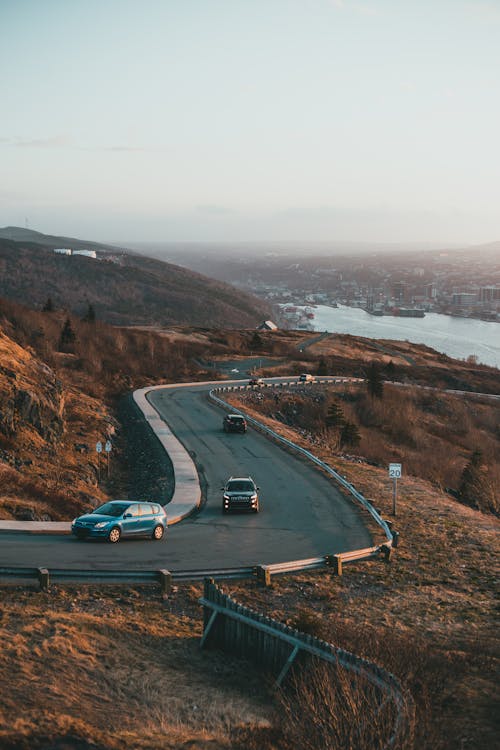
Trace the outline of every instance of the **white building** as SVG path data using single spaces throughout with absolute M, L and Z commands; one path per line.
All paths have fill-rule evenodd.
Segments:
M 54 253 L 68 256 L 68 255 L 72 255 L 72 250 L 69 248 L 56 248 L 55 250 L 54 248 Z
M 73 255 L 76 255 L 88 257 L 96 259 L 97 258 L 96 251 L 94 250 L 75 250 L 74 252 L 73 250 Z
M 267 320 L 263 322 L 257 327 L 257 330 L 263 330 L 271 331 L 278 330 L 278 327 L 273 321 Z

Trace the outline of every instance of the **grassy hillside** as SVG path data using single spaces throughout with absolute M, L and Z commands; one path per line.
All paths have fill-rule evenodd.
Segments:
M 414 458 L 413 477 L 406 470 L 400 483 L 396 527 L 402 536 L 391 565 L 378 560 L 347 566 L 341 579 L 322 572 L 277 578 L 268 590 L 254 582 L 228 583 L 228 592 L 243 603 L 378 662 L 397 675 L 414 696 L 417 709 L 416 746 L 425 750 L 482 750 L 496 743 L 495 696 L 498 662 L 495 608 L 499 520 L 442 493 L 435 477 L 423 478 L 431 460 L 415 462 L 430 435 L 447 441 L 438 455 L 442 464 L 454 465 L 454 449 L 464 463 L 473 443 L 494 454 L 496 412 L 477 401 L 471 411 L 454 405 L 454 397 L 419 396 L 418 390 L 398 390 L 397 402 L 387 393 L 379 404 L 347 391 L 341 405 L 352 420 L 365 416 L 363 454 L 336 450 L 331 433 L 315 433 L 325 404 L 312 389 L 293 403 L 283 394 L 279 405 L 263 396 L 245 404 L 290 438 L 318 452 L 390 518 L 391 490 L 385 461 L 397 449 L 407 467 Z M 184 584 L 165 602 L 157 589 L 52 588 L 50 595 L 25 586 L 2 588 L 0 667 L 0 746 L 7 749 L 150 750 L 183 747 L 199 750 L 288 750 L 307 746 L 301 728 L 311 709 L 306 697 L 291 705 L 249 666 L 197 647 L 201 631 L 200 586 Z M 68 519 L 94 502 L 126 493 L 130 482 L 127 448 L 130 432 L 120 420 L 120 398 L 134 388 L 155 383 L 208 378 L 198 361 L 261 355 L 282 359 L 272 374 L 324 370 L 360 376 L 371 361 L 393 366 L 400 381 L 424 384 L 460 384 L 468 390 L 495 390 L 499 371 L 443 358 L 422 346 L 331 336 L 307 347 L 308 333 L 288 331 L 270 332 L 256 337 L 252 331 L 176 328 L 144 330 L 114 327 L 69 316 L 75 338 L 60 348 L 60 336 L 68 316 L 60 311 L 42 313 L 2 299 L 0 303 L 0 518 Z M 98 485 L 95 441 L 109 434 L 113 442 L 113 474 Z M 406 427 L 400 434 L 388 429 L 394 410 Z M 417 442 L 412 455 L 409 437 L 414 426 Z
M 120 325 L 188 325 L 241 328 L 253 328 L 270 315 L 269 307 L 261 301 L 228 285 L 168 263 L 121 251 L 113 253 L 98 250 L 97 259 L 79 256 L 66 256 L 54 254 L 52 248 L 63 243 L 47 245 L 0 239 L 0 296 L 15 301 L 25 303 L 28 299 L 33 307 L 41 309 L 50 298 L 56 309 L 65 309 L 82 316 L 91 304 L 99 320 Z

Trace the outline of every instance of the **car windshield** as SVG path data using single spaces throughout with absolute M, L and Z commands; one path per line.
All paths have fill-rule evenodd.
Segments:
M 239 480 L 233 481 L 228 483 L 227 487 L 228 491 L 235 492 L 249 492 L 254 491 L 254 486 L 252 482 L 247 480 Z
M 98 514 L 116 517 L 120 516 L 126 511 L 130 504 L 131 503 L 116 503 L 108 502 L 92 511 L 94 514 Z

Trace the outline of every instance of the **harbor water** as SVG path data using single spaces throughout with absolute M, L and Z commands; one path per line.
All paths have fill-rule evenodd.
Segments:
M 390 315 L 378 316 L 371 315 L 362 309 L 340 305 L 335 308 L 318 304 L 311 309 L 315 316 L 308 321 L 315 331 L 323 331 L 343 333 L 370 338 L 394 340 L 405 340 L 415 343 L 421 343 L 454 358 L 466 360 L 471 355 L 477 357 L 477 362 L 495 367 L 500 369 L 500 323 L 488 322 L 475 319 L 455 317 L 434 313 L 426 313 L 424 318 L 403 318 Z

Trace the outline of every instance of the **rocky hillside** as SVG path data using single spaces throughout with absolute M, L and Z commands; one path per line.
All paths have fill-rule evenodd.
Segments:
M 103 496 L 97 486 L 95 466 L 88 442 L 90 419 L 97 434 L 111 435 L 114 431 L 114 420 L 102 403 L 75 388 L 63 383 L 54 370 L 28 349 L 21 347 L 0 329 L 0 517 L 26 520 L 63 519 L 80 510 L 82 506 L 95 504 L 95 500 Z
M 228 285 L 175 265 L 105 246 L 74 241 L 69 238 L 50 237 L 42 243 L 2 239 L 0 230 L 0 296 L 41 309 L 50 297 L 54 307 L 66 309 L 77 315 L 83 315 L 91 304 L 98 319 L 117 325 L 188 325 L 231 328 L 253 328 L 270 315 L 269 307 L 263 302 Z M 97 258 L 59 255 L 53 253 L 54 247 L 68 247 L 81 248 L 82 244 L 88 249 L 96 249 Z

